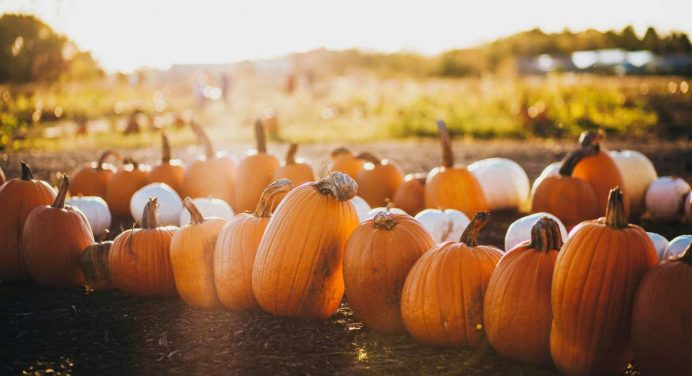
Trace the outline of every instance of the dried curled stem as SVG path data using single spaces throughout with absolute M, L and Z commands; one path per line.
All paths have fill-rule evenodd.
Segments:
M 33 175 L 32 171 L 30 167 L 25 161 L 21 161 L 21 180 L 26 181 L 32 180 L 34 178 Z
M 442 166 L 448 168 L 453 167 L 454 163 L 454 158 L 450 138 L 446 124 L 443 120 L 437 120 L 438 131 L 440 136 L 440 140 L 442 149 Z
M 203 216 L 190 197 L 186 197 L 183 202 L 184 207 L 189 211 L 191 217 L 190 222 L 191 225 L 201 224 L 204 223 L 204 218 Z
M 609 197 L 605 215 L 605 222 L 608 226 L 616 229 L 620 229 L 628 227 L 627 217 L 625 213 L 623 202 L 623 196 L 619 187 L 615 187 L 609 191 Z
M 596 131 L 585 131 L 581 133 L 579 140 L 580 145 L 583 147 L 594 147 L 597 152 L 600 148 L 600 144 L 605 138 L 605 133 L 600 129 Z
M 562 247 L 563 242 L 559 226 L 556 221 L 555 221 L 549 217 L 545 216 L 535 223 L 531 231 L 531 242 L 529 247 L 539 251 L 558 250 Z
M 462 234 L 460 238 L 460 242 L 468 246 L 473 247 L 478 246 L 477 237 L 480 232 L 489 222 L 491 217 L 490 212 L 484 211 L 478 211 L 474 217 Z
M 395 216 L 387 210 L 383 211 L 377 213 L 373 219 L 374 226 L 375 228 L 390 231 L 397 223 Z
M 142 216 L 141 223 L 143 229 L 154 229 L 159 227 L 158 210 L 159 205 L 157 197 L 149 197 L 148 201 L 144 207 Z
M 53 208 L 62 209 L 64 208 L 65 199 L 69 188 L 69 178 L 67 174 L 63 174 L 62 181 L 55 199 L 52 205 Z
M 270 217 L 276 208 L 287 193 L 291 191 L 294 187 L 293 183 L 288 179 L 280 179 L 270 184 L 264 189 L 257 206 L 253 214 L 256 217 Z
M 324 178 L 311 184 L 323 195 L 330 195 L 341 201 L 348 201 L 356 195 L 358 189 L 358 185 L 349 175 L 339 172 L 334 172 Z
M 563 160 L 559 173 L 561 176 L 570 177 L 572 174 L 574 169 L 579 162 L 588 156 L 594 155 L 598 153 L 598 149 L 592 145 L 588 146 L 583 146 L 567 154 Z

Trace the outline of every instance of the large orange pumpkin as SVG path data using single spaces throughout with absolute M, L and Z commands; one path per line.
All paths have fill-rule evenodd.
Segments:
M 149 165 L 140 165 L 135 159 L 127 158 L 123 160 L 124 166 L 114 174 L 109 181 L 107 187 L 105 200 L 113 215 L 118 216 L 130 216 L 130 202 L 133 194 L 141 188 L 148 184 Z
M 405 331 L 400 312 L 400 298 L 405 279 L 413 265 L 423 253 L 435 245 L 431 236 L 418 221 L 405 214 L 397 214 L 384 211 L 378 213 L 374 218 L 361 223 L 351 236 L 346 246 L 344 257 L 344 275 L 345 291 L 349 305 L 355 314 L 370 328 L 379 332 L 389 333 Z
M 105 199 L 108 182 L 116 171 L 116 169 L 113 165 L 106 163 L 107 159 L 112 156 L 120 160 L 120 156 L 115 150 L 107 150 L 101 154 L 98 161 L 85 164 L 77 169 L 71 174 L 70 193 L 73 196 L 97 196 Z
M 84 281 L 81 265 L 81 255 L 85 248 L 95 240 L 87 219 L 78 209 L 63 205 L 69 188 L 69 179 L 65 174 L 58 193 L 52 205 L 37 206 L 27 217 L 23 233 L 23 252 L 27 268 L 33 280 L 42 285 L 46 286 L 57 287 L 81 285 Z
M 422 255 L 411 269 L 406 279 L 401 297 L 401 314 L 405 327 L 414 338 L 426 344 L 443 346 L 480 345 L 484 337 L 483 330 L 483 299 L 491 275 L 502 255 L 500 250 L 492 246 L 479 246 L 476 239 L 479 231 L 486 225 L 490 218 L 489 212 L 478 212 L 462 235 L 459 243 L 451 242 L 440 243 Z
M 356 157 L 348 148 L 340 147 L 331 151 L 331 162 L 328 168 L 328 172 L 341 172 L 350 176 L 351 178 L 356 179 L 359 172 L 364 168 L 365 161 Z
M 558 224 L 548 217 L 542 217 L 532 228 L 530 242 L 525 242 L 506 253 L 500 260 L 490 279 L 484 301 L 484 321 L 486 334 L 489 342 L 496 351 L 508 358 L 533 365 L 548 365 L 552 363 L 550 351 L 550 332 L 552 317 L 550 294 L 555 262 L 563 241 Z
M 202 308 L 214 308 L 220 304 L 215 287 L 213 267 L 214 248 L 219 233 L 227 221 L 220 218 L 204 218 L 191 199 L 187 197 L 183 202 L 186 209 L 191 213 L 191 224 L 181 226 L 175 233 L 171 241 L 170 252 L 171 263 L 176 287 L 182 299 L 189 304 Z
M 304 184 L 292 190 L 284 199 L 275 212 L 266 229 L 257 251 L 252 278 L 253 291 L 259 305 L 267 312 L 281 316 L 325 319 L 332 315 L 340 304 L 344 290 L 342 262 L 345 243 L 358 224 L 357 213 L 349 200 L 356 195 L 357 185 L 347 174 L 336 172 L 316 182 Z
M 22 249 L 22 235 L 26 220 L 32 210 L 38 206 L 51 204 L 55 198 L 55 192 L 46 182 L 34 179 L 30 167 L 25 162 L 21 162 L 21 178 L 10 180 L 0 187 L 0 280 L 19 280 L 28 279 L 29 275 L 25 264 Z
M 280 179 L 269 185 L 263 193 L 257 207 L 253 213 L 242 213 L 237 215 L 222 228 L 215 247 L 214 256 L 214 273 L 216 289 L 221 303 L 228 308 L 238 310 L 246 310 L 259 308 L 252 289 L 252 272 L 257 249 L 270 219 L 271 214 L 285 196 L 293 187 L 292 181 L 285 179 Z
M 160 226 L 157 213 L 159 204 L 156 197 L 151 197 L 144 208 L 141 222 L 142 228 L 126 230 L 116 237 L 108 255 L 108 267 L 111 281 L 114 287 L 121 291 L 134 296 L 175 296 L 177 292 L 172 270 L 170 258 L 170 250 L 171 240 L 177 228 L 173 226 Z
M 470 217 L 479 211 L 490 210 L 480 184 L 472 173 L 464 166 L 454 164 L 454 159 L 448 132 L 445 123 L 439 120 L 438 125 L 441 140 L 443 160 L 442 166 L 433 168 L 428 175 L 425 186 L 425 207 L 436 209 L 456 209 Z
M 149 174 L 149 182 L 153 183 L 156 182 L 165 183 L 178 193 L 178 195 L 183 195 L 183 182 L 185 171 L 185 169 L 181 161 L 177 159 L 171 159 L 171 151 L 169 142 L 165 132 L 162 131 L 162 159 L 160 164 L 152 168 L 151 172 Z
M 238 182 L 235 193 L 235 198 L 233 207 L 236 212 L 252 211 L 257 206 L 260 197 L 265 187 L 271 183 L 275 172 L 279 167 L 279 161 L 273 156 L 267 153 L 265 131 L 262 122 L 258 120 L 255 124 L 255 133 L 257 144 L 257 149 L 243 159 L 240 164 L 238 170 Z
M 384 207 L 392 200 L 397 189 L 404 182 L 404 177 L 399 168 L 395 165 L 390 163 L 386 160 L 381 160 L 372 154 L 367 152 L 358 154 L 358 158 L 367 162 L 359 173 L 355 179 L 358 185 L 358 195 L 364 199 L 372 207 Z
M 401 209 L 410 215 L 414 216 L 425 209 L 425 181 L 428 174 L 422 173 L 406 175 L 403 183 L 399 186 L 394 195 L 393 200 L 394 207 Z
M 285 178 L 291 181 L 296 186 L 300 185 L 307 182 L 311 182 L 315 180 L 315 177 L 312 169 L 309 164 L 301 160 L 296 161 L 295 157 L 298 148 L 298 144 L 294 143 L 289 146 L 289 148 L 287 152 L 285 161 L 274 173 L 273 179 L 277 180 Z
M 642 228 L 627 223 L 622 193 L 617 187 L 611 191 L 605 218 L 583 222 L 575 227 L 558 256 L 555 268 L 551 295 L 553 319 L 550 338 L 551 355 L 559 370 L 569 375 L 615 374 L 624 372 L 627 364 L 632 358 L 632 347 L 630 341 L 631 316 L 634 298 L 639 282 L 649 268 L 657 263 L 657 255 L 653 244 Z

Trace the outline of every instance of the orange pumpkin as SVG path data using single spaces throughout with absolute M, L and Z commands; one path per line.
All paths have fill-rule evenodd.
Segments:
M 121 159 L 118 153 L 113 150 L 108 150 L 103 152 L 98 161 L 85 164 L 74 171 L 71 175 L 70 194 L 73 196 L 83 195 L 81 196 L 97 196 L 105 199 L 106 195 L 107 186 L 112 176 L 116 171 L 115 166 L 106 163 L 107 159 L 112 156 Z
M 22 249 L 22 234 L 25 226 L 25 222 L 31 211 L 38 206 L 51 204 L 55 198 L 55 192 L 46 182 L 34 179 L 29 165 L 21 161 L 21 178 L 10 180 L 0 187 L 0 280 L 21 280 L 28 279 L 29 275 L 25 264 Z
M 409 174 L 405 176 L 404 181 L 398 188 L 395 193 L 393 199 L 394 207 L 396 207 L 403 210 L 410 215 L 414 216 L 425 209 L 425 181 L 428 174 L 422 173 L 418 173 L 414 174 Z
M 447 242 L 438 244 L 421 256 L 411 269 L 406 279 L 401 297 L 401 314 L 405 327 L 414 338 L 426 344 L 444 346 L 454 346 L 465 345 L 478 346 L 483 339 L 483 299 L 491 275 L 502 255 L 500 250 L 492 246 L 479 246 L 476 239 L 479 231 L 486 225 L 490 218 L 489 212 L 478 212 L 462 235 L 459 243 Z
M 542 217 L 532 228 L 530 242 L 525 242 L 506 253 L 500 260 L 490 279 L 484 301 L 484 321 L 486 334 L 489 342 L 496 351 L 507 358 L 534 365 L 548 365 L 552 363 L 550 351 L 550 332 L 552 317 L 550 294 L 555 262 L 563 241 L 558 224 L 548 217 Z
M 184 194 L 192 198 L 204 198 L 211 197 L 220 199 L 226 201 L 231 207 L 233 201 L 237 170 L 237 162 L 234 157 L 219 153 L 215 153 L 214 148 L 209 138 L 202 128 L 196 122 L 191 122 L 191 126 L 204 146 L 206 151 L 205 156 L 187 166 L 183 180 L 183 190 Z
M 275 315 L 324 319 L 332 315 L 339 306 L 344 291 L 342 261 L 345 242 L 359 223 L 354 206 L 348 201 L 356 195 L 357 185 L 347 174 L 336 172 L 316 182 L 304 184 L 292 190 L 284 199 L 275 212 L 260 243 L 253 268 L 252 283 L 254 293 L 258 303 L 264 310 Z
M 302 160 L 296 161 L 295 156 L 299 145 L 294 143 L 289 146 L 284 164 L 275 171 L 273 178 L 275 181 L 284 178 L 289 179 L 296 186 L 300 185 L 307 182 L 311 182 L 315 180 L 315 177 L 312 168 Z
M 191 199 L 187 196 L 183 203 L 186 209 L 191 213 L 191 223 L 178 229 L 173 236 L 170 247 L 170 258 L 176 287 L 182 299 L 189 304 L 202 308 L 214 308 L 220 304 L 215 287 L 213 267 L 214 248 L 219 234 L 227 220 L 216 218 L 204 218 Z
M 85 280 L 86 289 L 90 291 L 105 291 L 113 289 L 108 266 L 108 254 L 113 243 L 112 241 L 105 241 L 91 244 L 84 249 L 81 256 L 81 265 Z
M 130 202 L 133 194 L 141 188 L 148 184 L 148 180 L 149 166 L 140 164 L 131 158 L 127 158 L 123 160 L 124 166 L 114 174 L 109 181 L 107 187 L 105 200 L 113 215 L 120 216 L 130 216 Z
M 692 243 L 681 255 L 665 261 L 655 267 L 645 275 L 640 285 L 635 299 L 632 322 L 632 339 L 637 367 L 643 375 L 683 375 L 689 373 L 690 367 L 692 343 L 692 320 L 692 251 Z
M 159 204 L 156 197 L 151 197 L 144 208 L 141 222 L 142 228 L 126 230 L 116 237 L 108 256 L 108 268 L 113 286 L 119 290 L 130 295 L 143 297 L 156 296 L 175 296 L 177 292 L 172 270 L 170 258 L 170 252 L 171 240 L 178 227 L 172 226 L 160 226 L 157 213 Z
M 559 171 L 559 175 L 546 177 L 539 181 L 532 193 L 532 213 L 545 212 L 552 214 L 561 220 L 568 230 L 583 221 L 597 218 L 599 212 L 595 191 L 589 182 L 572 176 L 573 167 L 591 152 L 587 149 L 578 149 L 570 154 L 565 158 Z
M 152 168 L 151 172 L 149 174 L 149 182 L 152 183 L 158 182 L 167 184 L 180 195 L 183 195 L 183 182 L 185 171 L 184 167 L 181 161 L 177 159 L 171 160 L 171 151 L 169 142 L 165 132 L 162 131 L 162 159 L 160 164 Z
M 364 152 L 358 155 L 358 158 L 370 162 L 365 164 L 363 169 L 357 175 L 356 180 L 358 187 L 358 195 L 364 199 L 372 207 L 384 207 L 392 200 L 397 189 L 404 181 L 403 175 L 399 168 L 395 165 L 391 164 L 386 160 L 381 160 L 368 152 Z
M 356 157 L 350 150 L 344 147 L 339 147 L 331 152 L 331 162 L 328 168 L 328 172 L 341 172 L 350 176 L 351 178 L 356 179 L 359 173 L 364 167 L 365 161 Z
M 439 120 L 438 125 L 441 140 L 443 160 L 443 165 L 432 169 L 428 175 L 425 186 L 425 207 L 436 209 L 456 209 L 470 217 L 479 211 L 490 210 L 480 184 L 472 173 L 464 166 L 454 165 L 454 159 L 448 132 L 445 123 Z
M 236 212 L 252 211 L 257 206 L 260 197 L 265 187 L 271 183 L 275 172 L 279 167 L 279 161 L 273 156 L 267 153 L 266 146 L 266 137 L 264 127 L 261 121 L 258 120 L 255 124 L 255 133 L 257 144 L 257 150 L 246 156 L 241 162 L 238 169 L 238 183 L 235 193 L 235 198 L 233 207 Z
M 559 370 L 569 375 L 606 374 L 622 373 L 633 356 L 630 340 L 631 315 L 634 298 L 639 282 L 649 268 L 657 263 L 657 255 L 653 244 L 644 230 L 637 226 L 628 224 L 622 192 L 617 187 L 611 190 L 605 218 L 583 222 L 575 227 L 558 256 L 555 268 L 551 295 L 553 319 L 550 338 L 551 355 Z
M 37 206 L 27 217 L 23 233 L 23 252 L 27 268 L 33 280 L 42 285 L 54 287 L 73 286 L 81 285 L 84 281 L 81 265 L 81 256 L 84 249 L 90 244 L 94 242 L 94 237 L 87 219 L 78 209 L 63 204 L 69 188 L 69 179 L 65 174 L 58 193 L 52 205 Z
M 259 308 L 252 289 L 252 271 L 258 247 L 270 218 L 271 214 L 285 196 L 293 187 L 292 181 L 285 179 L 280 179 L 269 185 L 263 193 L 257 207 L 253 213 L 242 213 L 237 215 L 224 226 L 219 235 L 214 252 L 214 273 L 216 289 L 221 303 L 228 308 L 238 310 L 247 310 Z
M 391 213 L 382 210 L 374 218 L 361 223 L 351 236 L 346 246 L 344 257 L 344 275 L 345 291 L 349 305 L 353 311 L 365 325 L 376 331 L 385 333 L 404 332 L 405 330 L 401 317 L 400 302 L 401 292 L 406 276 L 413 265 L 423 253 L 435 245 L 431 236 L 420 223 L 408 215 Z

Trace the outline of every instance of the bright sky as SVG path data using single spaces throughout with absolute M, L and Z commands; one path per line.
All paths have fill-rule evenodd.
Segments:
M 232 1 L 191 0 L 0 0 L 0 12 L 22 12 L 35 14 L 58 30 L 76 41 L 80 48 L 90 50 L 108 70 L 130 70 L 142 66 L 165 68 L 174 63 L 219 63 L 278 56 L 286 53 L 324 47 L 341 49 L 355 47 L 387 51 L 406 49 L 426 53 L 436 53 L 447 49 L 472 45 L 533 27 L 540 27 L 547 31 L 559 31 L 567 27 L 575 31 L 588 28 L 619 29 L 631 23 L 641 34 L 649 24 L 662 31 L 679 30 L 692 34 L 692 0 L 525 0 L 521 1 L 501 0 L 464 1 L 454 0 L 399 1 L 353 0 L 348 1 L 316 0 L 269 1 L 265 0 Z

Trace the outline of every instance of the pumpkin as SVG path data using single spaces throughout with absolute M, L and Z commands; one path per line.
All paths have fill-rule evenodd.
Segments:
M 509 226 L 505 235 L 504 248 L 506 250 L 511 250 L 523 242 L 531 240 L 531 232 L 534 225 L 543 217 L 548 217 L 553 220 L 558 224 L 563 242 L 567 240 L 568 236 L 568 233 L 565 227 L 557 217 L 549 213 L 541 212 L 519 218 Z
M 242 213 L 234 217 L 222 228 L 217 240 L 214 252 L 214 272 L 215 284 L 219 299 L 225 307 L 236 310 L 250 310 L 259 308 L 252 289 L 252 273 L 257 249 L 270 219 L 271 214 L 289 191 L 294 187 L 289 179 L 280 179 L 266 187 L 256 208 L 253 213 Z
M 443 162 L 441 167 L 436 167 L 428 174 L 425 186 L 425 207 L 436 209 L 456 209 L 468 216 L 474 215 L 477 211 L 490 210 L 482 188 L 476 177 L 463 166 L 455 166 L 449 135 L 445 123 L 439 120 L 438 125 L 442 148 Z
M 212 217 L 221 218 L 229 221 L 234 215 L 232 208 L 223 200 L 212 198 L 196 198 L 192 200 L 195 205 L 204 218 L 208 218 Z M 178 222 L 180 225 L 190 223 L 191 217 L 189 211 L 185 210 L 181 210 Z
M 593 187 L 598 204 L 597 213 L 604 213 L 608 203 L 608 196 L 611 189 L 618 186 L 624 195 L 624 208 L 626 216 L 629 212 L 629 203 L 628 188 L 615 162 L 603 145 L 605 135 L 602 131 L 594 132 L 587 131 L 582 133 L 580 139 L 581 149 L 592 149 L 575 166 L 572 173 L 572 177 L 587 181 Z
M 141 165 L 131 158 L 127 158 L 123 161 L 124 166 L 114 174 L 109 181 L 107 186 L 105 200 L 114 216 L 130 216 L 130 202 L 132 197 L 137 191 L 148 183 L 148 176 L 149 166 Z
M 663 236 L 659 234 L 651 232 L 647 232 L 647 234 L 653 243 L 656 250 L 659 261 L 663 260 L 664 255 L 665 251 L 669 244 L 669 241 Z
M 434 240 L 438 243 L 449 241 L 454 241 L 460 237 L 470 223 L 469 218 L 462 212 L 452 209 L 427 209 L 414 216 L 432 236 Z
M 569 375 L 604 374 L 622 373 L 633 356 L 630 340 L 631 314 L 636 288 L 647 270 L 657 263 L 657 255 L 653 244 L 644 230 L 635 225 L 628 224 L 622 191 L 616 187 L 611 191 L 605 217 L 579 224 L 571 233 L 558 256 L 556 263 L 551 294 L 553 318 L 550 339 L 551 354 L 558 370 Z
M 0 187 L 0 235 L 0 280 L 21 280 L 28 279 L 29 275 L 25 264 L 22 249 L 22 234 L 24 230 L 26 220 L 32 210 L 38 206 L 51 204 L 55 197 L 55 192 L 46 182 L 34 179 L 29 165 L 21 161 L 21 179 L 10 179 Z
M 645 210 L 644 199 L 648 186 L 659 177 L 658 176 L 652 162 L 643 154 L 637 151 L 631 150 L 624 150 L 622 151 L 611 151 L 610 155 L 615 162 L 623 178 L 630 207 L 630 212 L 631 218 L 638 219 Z
M 679 375 L 690 374 L 690 350 L 692 346 L 692 322 L 690 318 L 692 314 L 692 246 L 688 245 L 685 252 L 656 266 L 645 275 L 639 286 L 634 304 L 632 322 L 632 340 L 637 367 L 643 375 Z
M 182 225 L 173 236 L 170 247 L 170 258 L 176 287 L 182 299 L 189 304 L 201 308 L 213 308 L 220 305 L 215 286 L 213 267 L 213 258 L 215 245 L 218 236 L 226 220 L 219 218 L 204 218 L 191 199 L 187 197 L 183 202 L 186 209 L 190 212 L 191 218 L 190 224 Z
M 676 257 L 684 252 L 692 242 L 692 235 L 680 235 L 669 242 L 664 251 L 661 260 L 666 260 L 672 257 Z
M 357 158 L 350 150 L 344 147 L 339 147 L 331 152 L 331 162 L 328 168 L 328 172 L 341 172 L 350 176 L 351 178 L 356 179 L 360 171 L 364 169 L 365 160 Z
M 548 212 L 559 218 L 564 224 L 569 229 L 586 220 L 598 218 L 598 203 L 595 191 L 590 183 L 584 180 L 572 177 L 572 173 L 576 165 L 591 152 L 587 149 L 579 149 L 566 156 L 557 176 L 548 176 L 542 179 L 536 186 L 532 194 L 532 212 Z
M 240 163 L 238 170 L 238 184 L 236 188 L 233 207 L 236 212 L 242 212 L 254 210 L 265 187 L 271 183 L 275 172 L 279 167 L 279 161 L 273 156 L 267 153 L 265 131 L 262 122 L 258 120 L 255 124 L 255 133 L 257 144 L 257 149 L 246 156 Z
M 390 163 L 386 160 L 381 160 L 370 153 L 364 152 L 358 155 L 358 158 L 368 162 L 364 166 L 355 179 L 358 185 L 358 195 L 364 199 L 372 207 L 382 207 L 392 200 L 397 189 L 404 180 L 404 176 L 396 165 Z
M 0 169 L 0 186 L 1 186 L 6 182 L 6 178 L 5 174 L 2 169 L 1 167 Z
M 484 299 L 484 321 L 486 334 L 489 342 L 496 351 L 507 358 L 534 365 L 548 365 L 552 363 L 550 351 L 550 332 L 552 316 L 551 303 L 551 286 L 555 262 L 563 241 L 558 223 L 548 217 L 542 217 L 532 228 L 531 241 L 522 243 L 508 252 L 501 258 L 490 279 Z
M 397 189 L 394 195 L 393 200 L 394 206 L 400 208 L 410 215 L 414 216 L 425 209 L 425 181 L 428 174 L 422 173 L 418 173 L 416 174 L 409 174 L 405 176 L 404 181 Z
M 170 187 L 179 195 L 183 195 L 183 182 L 185 173 L 185 169 L 182 162 L 177 159 L 171 159 L 171 150 L 167 135 L 162 130 L 161 134 L 162 140 L 162 158 L 160 164 L 152 168 L 149 174 L 149 183 L 164 183 Z
M 58 193 L 52 205 L 37 206 L 27 217 L 22 238 L 24 257 L 27 269 L 33 280 L 42 285 L 54 287 L 81 285 L 84 280 L 81 265 L 81 254 L 88 245 L 94 242 L 94 237 L 87 219 L 78 209 L 63 205 L 69 188 L 69 178 L 65 175 L 60 186 Z
M 109 157 L 114 156 L 120 160 L 121 158 L 117 152 L 113 150 L 108 150 L 102 153 L 98 161 L 85 164 L 74 171 L 71 175 L 70 194 L 73 196 L 83 195 L 81 196 L 97 196 L 105 199 L 108 183 L 116 170 L 114 166 L 105 162 Z
M 190 123 L 198 138 L 205 148 L 205 155 L 187 166 L 183 180 L 183 190 L 184 194 L 192 198 L 207 197 L 212 197 L 224 200 L 230 205 L 233 205 L 234 193 L 237 171 L 237 161 L 233 157 L 220 153 L 216 153 L 212 144 L 209 138 L 202 128 L 195 122 Z
M 443 346 L 480 345 L 484 338 L 483 329 L 483 299 L 491 275 L 502 255 L 500 250 L 491 246 L 479 246 L 476 239 L 479 232 L 489 221 L 491 215 L 487 212 L 478 212 L 460 238 L 460 242 L 446 242 L 438 244 L 423 254 L 411 269 L 405 281 L 401 296 L 401 315 L 407 331 L 416 339 L 426 344 Z
M 506 158 L 490 158 L 475 162 L 468 166 L 468 170 L 472 173 L 480 184 L 488 205 L 491 210 L 519 210 L 525 205 L 529 197 L 530 187 L 529 179 L 523 168 L 516 162 Z
M 110 279 L 110 275 L 108 267 L 108 254 L 113 243 L 112 241 L 105 241 L 88 245 L 81 254 L 81 265 L 84 276 L 86 287 L 88 291 L 104 291 L 111 290 L 113 287 Z
M 107 204 L 101 197 L 95 196 L 78 196 L 65 200 L 66 205 L 74 207 L 80 210 L 85 215 L 92 230 L 93 235 L 98 238 L 107 232 L 110 227 L 112 218 Z
M 433 247 L 435 243 L 429 233 L 415 220 L 407 214 L 382 211 L 369 220 L 361 223 L 348 240 L 344 254 L 343 266 L 345 290 L 349 306 L 360 320 L 368 327 L 377 332 L 392 333 L 405 331 L 400 312 L 400 298 L 405 279 L 412 266 L 424 252 Z
M 364 220 L 366 220 L 374 218 L 378 213 L 383 212 L 388 212 L 396 214 L 405 214 L 407 213 L 398 208 L 393 207 L 391 203 L 389 205 L 385 207 L 379 207 L 370 209 L 367 214 L 364 218 Z
M 145 207 L 149 204 L 150 198 L 155 197 L 160 206 L 160 210 L 158 210 L 157 219 L 161 221 L 164 225 L 170 225 L 177 226 L 183 207 L 181 198 L 178 195 L 171 187 L 164 183 L 151 183 L 136 191 L 132 196 L 130 203 L 130 212 L 135 221 L 139 222 L 143 217 Z
M 269 222 L 257 251 L 252 278 L 253 292 L 260 307 L 270 313 L 280 316 L 326 319 L 338 309 L 344 291 L 342 262 L 345 243 L 358 224 L 358 220 L 355 210 L 349 201 L 356 193 L 358 186 L 347 174 L 335 172 L 316 182 L 301 185 L 287 194 Z
M 136 228 L 124 231 L 116 237 L 108 255 L 108 267 L 113 286 L 126 294 L 143 297 L 162 296 L 176 296 L 176 286 L 173 276 L 170 254 L 171 240 L 178 227 L 159 225 L 158 213 L 159 203 L 157 197 L 150 197 L 141 214 L 141 228 Z
M 646 208 L 650 213 L 653 220 L 659 222 L 670 222 L 677 221 L 681 218 L 684 211 L 683 205 L 685 196 L 690 192 L 691 188 L 689 184 L 684 180 L 678 177 L 670 176 L 672 177 L 665 176 L 657 179 L 648 186 L 645 197 L 645 204 Z
M 355 209 L 360 222 L 365 221 L 367 218 L 371 208 L 365 200 L 359 196 L 355 196 L 350 200 Z
M 278 180 L 284 178 L 289 179 L 296 186 L 300 185 L 306 182 L 311 182 L 315 180 L 315 177 L 312 169 L 309 164 L 302 160 L 296 160 L 295 157 L 298 148 L 298 144 L 294 143 L 289 146 L 289 148 L 287 152 L 285 161 L 274 173 L 273 180 Z
M 538 184 L 544 179 L 550 176 L 555 176 L 559 175 L 559 171 L 562 167 L 562 161 L 557 161 L 559 162 L 554 162 L 545 167 L 540 174 L 533 183 L 531 191 L 531 196 L 533 196 L 533 192 Z

